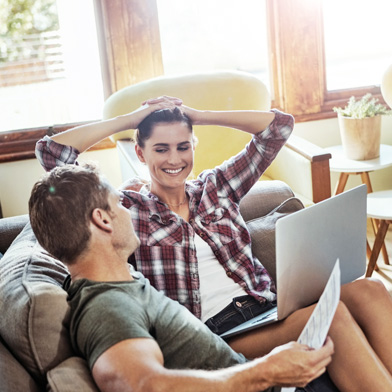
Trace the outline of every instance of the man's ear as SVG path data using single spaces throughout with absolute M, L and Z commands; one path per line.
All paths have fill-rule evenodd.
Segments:
M 92 213 L 91 219 L 93 224 L 100 229 L 105 231 L 106 232 L 111 232 L 113 231 L 112 222 L 111 218 L 107 211 L 103 210 L 99 208 L 95 208 Z
M 135 151 L 137 156 L 142 163 L 146 163 L 144 157 L 143 151 L 141 147 L 137 144 L 135 144 Z

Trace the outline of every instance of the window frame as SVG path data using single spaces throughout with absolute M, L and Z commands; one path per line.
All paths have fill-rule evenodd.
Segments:
M 297 122 L 302 122 L 337 117 L 332 109 L 336 106 L 345 106 L 348 99 L 352 96 L 360 97 L 369 92 L 379 100 L 385 103 L 381 94 L 380 86 L 361 86 L 357 88 L 328 91 L 326 85 L 326 72 L 323 27 L 322 0 L 267 0 L 267 11 L 270 23 L 269 28 L 272 39 L 270 40 L 271 50 L 273 60 L 272 67 L 275 95 L 275 106 L 294 115 Z M 302 69 L 306 70 L 306 74 L 299 71 Z
M 274 94 L 273 106 L 294 115 L 297 122 L 302 122 L 337 117 L 331 109 L 335 106 L 344 106 L 351 95 L 359 97 L 369 92 L 384 103 L 379 86 L 363 86 L 351 89 L 327 91 L 325 67 L 323 29 L 322 0 L 267 0 L 268 29 L 271 71 Z M 158 15 L 156 0 L 94 0 L 104 85 L 105 99 L 122 88 L 163 74 Z M 64 131 L 82 123 L 76 123 L 56 126 L 17 130 L 0 133 L 0 162 L 12 161 L 33 158 L 35 142 L 44 136 Z M 112 148 L 116 146 L 108 138 L 92 147 L 93 149 Z

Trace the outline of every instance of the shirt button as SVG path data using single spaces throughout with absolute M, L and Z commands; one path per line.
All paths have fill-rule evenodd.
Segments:
M 194 219 L 190 219 L 189 222 L 191 225 L 194 223 Z
M 235 303 L 237 307 L 241 308 L 242 307 L 242 303 L 238 301 L 235 302 L 237 303 Z
M 232 272 L 231 271 L 227 271 L 226 274 L 229 278 L 230 277 L 232 276 Z
M 201 239 L 202 238 L 204 237 L 204 233 L 202 232 L 201 231 L 199 235 Z

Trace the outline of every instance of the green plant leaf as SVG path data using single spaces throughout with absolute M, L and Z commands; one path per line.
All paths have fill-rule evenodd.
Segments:
M 344 108 L 333 107 L 333 111 L 344 117 L 349 117 L 359 119 L 369 117 L 373 117 L 377 115 L 392 115 L 392 110 L 387 109 L 387 107 L 380 103 L 378 103 L 378 99 L 374 98 L 370 93 L 366 93 L 362 98 L 357 101 L 353 95 L 348 101 L 347 106 Z

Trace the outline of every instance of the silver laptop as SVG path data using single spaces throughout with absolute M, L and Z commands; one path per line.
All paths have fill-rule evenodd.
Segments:
M 355 188 L 284 217 L 277 221 L 275 234 L 276 242 L 276 268 L 277 306 L 262 314 L 220 335 L 225 338 L 284 319 L 294 311 L 316 302 L 323 291 L 337 259 L 339 258 L 341 271 L 341 285 L 350 282 L 364 275 L 366 267 L 366 206 L 367 190 L 366 185 L 361 185 Z

